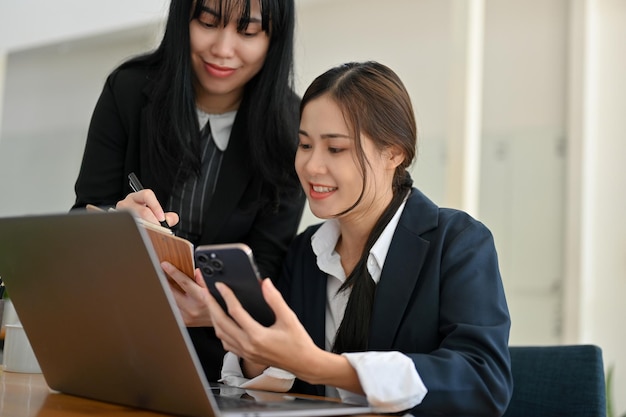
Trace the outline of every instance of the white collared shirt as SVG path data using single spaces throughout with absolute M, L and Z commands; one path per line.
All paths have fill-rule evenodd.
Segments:
M 336 219 L 326 220 L 311 238 L 312 249 L 316 256 L 318 268 L 328 274 L 327 289 L 326 324 L 326 341 L 325 346 L 326 350 L 330 350 L 334 342 L 334 337 L 343 317 L 350 293 L 350 289 L 337 293 L 347 278 L 342 266 L 340 256 L 335 250 L 336 245 L 340 236 L 339 223 Z M 368 270 L 375 284 L 379 282 L 382 270 L 392 238 L 405 204 L 404 202 L 387 225 L 371 249 L 367 264 Z
M 344 401 L 364 404 L 368 403 L 378 411 L 385 412 L 397 412 L 414 407 L 422 401 L 427 391 L 411 359 L 398 351 L 384 352 L 369 352 L 343 354 L 356 370 L 366 398 L 328 385 L 326 389 L 326 396 L 339 397 Z M 325 332 L 325 350 L 331 351 L 336 333 L 343 318 L 350 293 L 350 289 L 337 293 L 347 278 L 342 266 L 340 255 L 334 250 L 340 236 L 339 222 L 335 218 L 326 221 L 311 238 L 311 244 L 317 259 L 317 264 L 320 270 L 328 274 Z M 367 268 L 374 282 L 378 284 L 392 239 L 405 205 L 402 203 L 371 249 L 367 262 Z
M 221 152 L 225 151 L 228 145 L 232 128 L 237 112 L 237 110 L 232 111 L 221 114 L 209 114 L 197 108 L 197 113 L 200 127 L 204 126 L 208 119 L 210 124 L 212 137 L 217 147 Z

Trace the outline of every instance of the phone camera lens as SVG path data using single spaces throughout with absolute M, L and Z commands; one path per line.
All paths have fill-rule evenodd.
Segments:
M 212 277 L 214 274 L 214 269 L 211 267 L 206 265 L 201 268 L 201 269 L 205 277 Z
M 222 271 L 223 267 L 223 263 L 220 259 L 214 258 L 216 259 L 212 259 L 210 263 L 212 267 L 215 271 Z
M 203 264 L 208 262 L 209 258 L 207 255 L 203 254 L 199 254 L 198 257 L 198 262 Z

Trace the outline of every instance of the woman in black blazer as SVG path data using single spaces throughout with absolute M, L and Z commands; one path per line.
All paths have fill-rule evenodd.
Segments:
M 151 222 L 167 221 L 178 235 L 186 238 L 196 245 L 229 242 L 245 242 L 253 249 L 260 271 L 265 276 L 278 277 L 282 260 L 299 224 L 304 201 L 293 166 L 297 137 L 299 99 L 294 92 L 292 82 L 294 18 L 294 0 L 236 0 L 204 1 L 182 0 L 171 2 L 163 40 L 155 51 L 132 59 L 115 69 L 107 79 L 92 116 L 80 171 L 75 185 L 76 199 L 73 209 L 83 208 L 88 204 L 132 210 Z M 209 380 L 218 380 L 224 351 L 210 328 L 198 327 L 190 331 Z M 134 193 L 129 186 L 128 174 L 135 172 L 146 189 Z
M 276 287 L 267 279 L 262 282 L 262 293 L 277 317 L 274 325 L 262 327 L 243 310 L 233 292 L 223 284 L 217 286 L 228 307 L 228 316 L 205 289 L 197 292 L 207 298 L 210 318 L 228 353 L 224 362 L 223 381 L 234 386 L 246 382 L 260 388 L 279 388 L 296 392 L 341 397 L 344 401 L 368 403 L 376 412 L 395 413 L 408 411 L 411 415 L 502 416 L 513 392 L 508 343 L 510 320 L 492 235 L 484 225 L 460 210 L 440 208 L 414 187 L 407 171 L 416 153 L 416 124 L 409 96 L 397 75 L 383 64 L 367 62 L 346 64 L 332 69 L 318 77 L 305 92 L 301 103 L 300 142 L 294 164 L 313 214 L 327 220 L 304 231 L 292 244 L 286 258 L 283 272 Z M 172 275 L 179 283 L 190 280 L 184 275 Z

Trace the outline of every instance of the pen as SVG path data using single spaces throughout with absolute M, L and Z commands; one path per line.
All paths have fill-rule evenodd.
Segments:
M 132 188 L 134 192 L 137 192 L 144 189 L 144 187 L 143 186 L 134 172 L 132 172 L 128 175 L 129 183 L 130 187 Z M 166 220 L 162 221 L 160 221 L 160 225 L 165 228 L 170 229 L 170 227 Z

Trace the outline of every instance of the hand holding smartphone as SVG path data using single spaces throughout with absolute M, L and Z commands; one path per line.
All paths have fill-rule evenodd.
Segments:
M 264 326 L 270 326 L 275 322 L 275 315 L 264 299 L 261 290 L 261 279 L 254 261 L 252 251 L 248 246 L 242 243 L 232 243 L 234 244 L 203 245 L 196 248 L 195 253 L 195 263 L 202 273 L 209 290 L 226 312 L 226 304 L 215 287 L 215 282 L 223 282 L 232 290 L 245 310 L 257 321 Z

